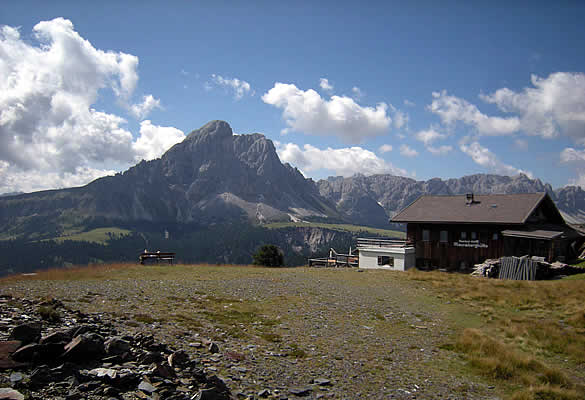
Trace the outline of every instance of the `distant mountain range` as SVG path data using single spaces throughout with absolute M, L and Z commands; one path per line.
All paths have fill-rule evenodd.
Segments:
M 548 192 L 569 223 L 585 222 L 585 193 L 580 187 L 565 187 L 554 191 L 550 185 L 523 175 L 513 177 L 481 174 L 446 180 L 437 178 L 425 181 L 390 175 L 354 176 L 349 178 L 333 177 L 317 182 L 306 178 L 295 168 L 280 162 L 273 143 L 262 134 L 234 135 L 229 125 L 222 121 L 213 121 L 189 134 L 184 141 L 173 146 L 159 159 L 141 162 L 122 173 L 98 179 L 82 187 L 0 197 L 0 237 L 41 239 L 59 236 L 68 226 L 83 225 L 85 220 L 102 220 L 111 225 L 112 221 L 123 221 L 126 225 L 141 221 L 174 224 L 196 223 L 201 226 L 232 221 L 260 224 L 273 221 L 291 221 L 312 220 L 342 222 L 379 227 L 388 227 L 390 217 L 423 194 L 504 193 Z
M 357 175 L 349 178 L 333 177 L 317 182 L 320 194 L 336 204 L 339 212 L 356 223 L 373 223 L 381 218 L 383 212 L 389 218 L 424 194 L 439 195 L 451 195 L 471 193 L 482 194 L 547 192 L 556 203 L 567 223 L 579 224 L 585 222 L 585 191 L 576 186 L 568 186 L 555 190 L 548 184 L 538 179 L 532 179 L 522 174 L 513 177 L 487 174 L 477 174 L 460 178 L 443 180 L 438 178 L 434 178 L 426 181 L 417 181 L 413 179 L 399 176 L 387 175 L 375 175 L 369 176 Z

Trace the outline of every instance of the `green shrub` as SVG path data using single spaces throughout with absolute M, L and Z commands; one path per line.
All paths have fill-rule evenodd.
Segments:
M 273 245 L 262 245 L 253 256 L 253 265 L 259 265 L 273 267 L 279 267 L 284 265 L 284 259 L 283 252 L 277 246 Z

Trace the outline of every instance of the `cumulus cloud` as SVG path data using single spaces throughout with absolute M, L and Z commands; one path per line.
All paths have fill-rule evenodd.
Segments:
M 384 144 L 378 148 L 381 153 L 385 153 L 390 152 L 393 150 L 393 146 L 388 144 Z
M 150 120 L 141 121 L 140 128 L 140 136 L 132 145 L 135 155 L 135 161 L 143 160 L 151 160 L 159 157 L 167 150 L 175 144 L 180 142 L 185 139 L 185 134 L 180 130 L 173 127 L 165 127 L 153 125 Z
M 505 118 L 497 117 L 491 117 L 481 113 L 477 107 L 463 99 L 454 96 L 448 95 L 446 91 L 432 93 L 433 100 L 428 109 L 439 116 L 444 124 L 451 125 L 458 121 L 461 121 L 476 128 L 479 133 L 487 135 L 510 135 L 517 131 L 520 127 L 520 120 L 516 117 Z
M 531 76 L 531 87 L 527 87 L 519 91 L 515 91 L 508 88 L 501 88 L 490 94 L 483 94 L 478 97 L 485 102 L 496 105 L 500 111 L 511 115 L 507 117 L 488 116 L 481 112 L 475 105 L 455 96 L 448 95 L 446 91 L 433 93 L 433 100 L 428 109 L 439 116 L 444 124 L 450 125 L 458 121 L 474 127 L 480 135 L 508 135 L 520 132 L 545 138 L 553 138 L 562 134 L 571 138 L 580 145 L 585 145 L 585 73 L 556 72 L 543 79 L 535 75 Z
M 220 86 L 227 88 L 232 89 L 234 93 L 234 99 L 239 100 L 243 98 L 247 94 L 253 95 L 254 93 L 251 88 L 251 86 L 248 82 L 235 78 L 229 79 L 216 74 L 212 74 L 212 78 L 213 82 Z M 208 87 L 210 88 L 206 87 L 206 90 L 210 90 L 211 86 Z
M 415 136 L 416 139 L 424 143 L 425 145 L 426 146 L 431 144 L 437 140 L 441 140 L 446 138 L 448 136 L 447 135 L 439 133 L 438 131 L 433 128 L 431 128 L 427 130 L 422 130 L 416 133 Z
M 430 128 L 427 130 L 422 130 L 418 132 L 414 135 L 417 140 L 422 142 L 425 146 L 426 150 L 435 155 L 443 155 L 449 153 L 453 148 L 449 145 L 443 145 L 436 147 L 432 145 L 435 141 L 444 139 L 448 136 L 439 132 L 435 128 Z
M 126 166 L 136 159 L 132 134 L 124 127 L 126 120 L 120 116 L 93 109 L 101 90 L 111 90 L 117 98 L 123 109 L 127 110 L 138 81 L 138 58 L 129 54 L 97 49 L 75 31 L 72 22 L 61 17 L 48 21 L 42 21 L 33 27 L 35 41 L 21 39 L 19 29 L 7 26 L 0 26 L 0 157 L 4 186 L 11 185 L 13 190 L 33 190 L 85 183 L 101 174 L 111 173 L 111 165 Z M 136 105 L 136 113 L 144 115 L 160 103 L 151 96 L 146 96 L 141 104 Z
M 23 192 L 31 192 L 51 188 L 63 188 L 81 186 L 100 177 L 115 174 L 114 170 L 102 170 L 89 167 L 76 167 L 74 171 L 68 172 L 62 172 L 50 171 L 39 173 L 33 170 L 24 171 L 11 165 L 7 162 L 0 160 L 0 193 Z
M 334 90 L 334 86 L 333 85 L 329 83 L 328 79 L 324 78 L 320 78 L 320 82 L 319 84 L 322 89 L 326 91 L 332 91 Z
M 276 147 L 278 155 L 283 162 L 287 162 L 295 166 L 301 170 L 306 174 L 314 171 L 323 170 L 333 171 L 334 174 L 348 177 L 358 173 L 366 175 L 381 174 L 389 174 L 407 176 L 408 174 L 404 169 L 398 168 L 378 157 L 371 151 L 358 147 L 353 147 L 336 149 L 328 148 L 323 150 L 307 144 L 302 148 L 293 143 L 282 144 L 277 142 Z
M 400 154 L 407 157 L 414 157 L 418 156 L 419 153 L 416 150 L 405 144 L 404 144 L 400 146 Z
M 130 110 L 133 115 L 138 118 L 142 119 L 146 118 L 151 111 L 156 108 L 161 108 L 160 101 L 159 99 L 155 99 L 152 95 L 143 96 L 143 102 L 132 105 Z
M 395 110 L 393 114 L 393 123 L 395 128 L 400 129 L 408 124 L 409 120 L 409 115 L 399 110 Z
M 316 91 L 311 89 L 304 91 L 291 84 L 277 83 L 269 91 L 262 96 L 262 100 L 267 103 L 283 110 L 283 117 L 290 129 L 309 134 L 337 136 L 347 143 L 359 143 L 368 138 L 380 135 L 386 132 L 389 128 L 392 120 L 388 114 L 388 105 L 380 102 L 375 108 L 361 106 L 351 98 L 343 96 L 333 96 L 328 100 L 321 97 Z
M 498 174 L 513 176 L 522 173 L 532 178 L 532 173 L 511 166 L 504 163 L 492 152 L 487 148 L 482 146 L 478 141 L 465 138 L 460 142 L 460 150 L 464 153 L 471 157 L 474 162 L 491 171 Z
M 533 87 L 528 87 L 519 92 L 504 88 L 498 90 L 492 94 L 479 96 L 485 101 L 497 105 L 500 110 L 509 113 L 515 113 L 519 115 L 522 129 L 526 134 L 537 135 L 546 138 L 551 138 L 563 133 L 574 139 L 578 143 L 585 145 L 585 73 L 556 72 L 545 78 L 541 78 L 535 75 L 530 76 Z
M 416 105 L 415 103 L 407 99 L 405 99 L 403 103 L 404 103 L 405 107 L 406 106 L 412 107 Z

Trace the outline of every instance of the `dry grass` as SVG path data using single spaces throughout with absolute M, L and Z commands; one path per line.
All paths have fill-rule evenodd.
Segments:
M 490 280 L 449 273 L 412 271 L 406 273 L 383 271 L 367 271 L 297 268 L 270 269 L 253 266 L 139 266 L 132 264 L 112 264 L 69 269 L 58 269 L 40 272 L 33 276 L 16 276 L 4 278 L 0 282 L 7 283 L 25 280 L 50 281 L 127 281 L 140 281 L 148 296 L 156 299 L 149 308 L 132 310 L 129 316 L 140 323 L 171 322 L 188 329 L 218 327 L 231 338 L 249 341 L 258 339 L 269 344 L 287 346 L 283 352 L 299 359 L 311 359 L 310 346 L 329 346 L 331 358 L 343 363 L 344 355 L 326 338 L 311 337 L 307 331 L 304 337 L 286 337 L 289 331 L 280 331 L 277 326 L 290 308 L 314 317 L 324 316 L 329 329 L 355 332 L 355 338 L 336 346 L 355 346 L 365 359 L 380 357 L 377 361 L 368 362 L 383 365 L 398 357 L 394 354 L 386 354 L 386 344 L 406 336 L 434 334 L 432 322 L 439 314 L 450 333 L 442 337 L 442 351 L 463 356 L 470 372 L 484 377 L 512 400 L 569 399 L 585 398 L 585 390 L 580 382 L 585 381 L 585 305 L 585 282 L 581 280 L 526 282 Z M 126 307 L 132 296 L 128 293 L 104 300 L 99 293 L 86 292 L 77 300 L 93 307 L 98 297 L 114 310 L 118 307 Z M 389 291 L 399 292 L 401 312 L 409 309 L 418 322 L 404 324 L 395 314 L 388 314 Z M 347 293 L 364 293 L 372 301 L 358 307 L 350 317 L 340 305 L 352 301 L 342 288 L 348 288 Z M 149 282 L 157 282 L 162 285 L 193 286 L 207 289 L 165 293 L 157 298 Z M 225 287 L 248 288 L 248 283 L 264 282 L 252 298 L 224 292 Z M 371 332 L 385 345 L 378 347 L 359 337 L 360 332 Z M 441 365 L 447 375 L 465 374 L 460 364 Z M 323 290 L 327 285 L 336 288 L 335 292 Z M 372 379 L 384 379 L 383 369 L 380 377 L 372 375 Z M 267 295 L 268 285 L 275 294 Z M 288 324 L 297 324 L 289 318 Z

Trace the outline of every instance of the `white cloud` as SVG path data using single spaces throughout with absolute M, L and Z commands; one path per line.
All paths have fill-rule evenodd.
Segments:
M 414 102 L 410 101 L 407 99 L 405 99 L 403 103 L 407 106 L 412 107 L 416 105 Z
M 458 121 L 461 121 L 476 128 L 479 133 L 487 135 L 510 135 L 519 130 L 520 126 L 520 120 L 516 117 L 505 118 L 497 117 L 490 117 L 480 112 L 477 107 L 463 99 L 453 96 L 448 95 L 446 91 L 432 93 L 433 100 L 428 109 L 439 116 L 444 124 L 451 125 Z
M 338 136 L 344 141 L 350 143 L 360 143 L 365 139 L 383 134 L 390 128 L 391 118 L 387 113 L 388 105 L 380 102 L 376 107 L 362 107 L 349 97 L 341 96 L 331 96 L 330 100 L 323 99 L 315 90 L 310 89 L 306 91 L 301 90 L 292 84 L 277 83 L 269 91 L 262 96 L 262 100 L 266 103 L 282 109 L 283 117 L 290 128 L 307 134 L 328 135 Z
M 460 142 L 460 150 L 464 153 L 471 157 L 474 162 L 491 171 L 498 174 L 513 176 L 522 173 L 530 177 L 533 177 L 531 173 L 506 164 L 499 160 L 497 156 L 487 148 L 482 146 L 478 141 L 471 141 L 471 139 L 466 137 Z
M 432 128 L 427 129 L 429 130 L 422 130 L 416 133 L 415 136 L 416 139 L 422 142 L 427 146 L 438 140 L 446 139 L 447 135 L 439 133 L 436 129 Z
M 248 82 L 241 80 L 237 78 L 228 79 L 216 74 L 211 75 L 213 81 L 218 85 L 228 88 L 231 88 L 234 92 L 234 99 L 239 100 L 243 98 L 245 94 L 255 95 L 251 88 L 251 86 Z M 206 85 L 206 91 L 208 88 Z M 209 86 L 209 90 L 212 88 Z
M 524 88 L 521 92 L 516 92 L 507 88 L 500 89 L 490 95 L 479 96 L 486 102 L 496 104 L 503 112 L 519 114 L 523 132 L 532 135 L 538 135 L 545 138 L 551 138 L 563 133 L 571 137 L 580 144 L 585 144 L 585 73 L 579 73 L 557 72 L 550 75 L 546 78 L 541 78 L 535 75 L 530 76 L 533 87 Z
M 100 177 L 115 174 L 114 170 L 100 170 L 87 167 L 76 167 L 74 171 L 70 172 L 63 172 L 49 171 L 40 173 L 33 170 L 24 171 L 14 167 L 8 163 L 0 160 L 0 193 L 21 192 L 31 192 L 51 188 L 63 188 L 81 186 Z
M 334 86 L 333 85 L 329 83 L 328 79 L 324 78 L 320 78 L 320 82 L 319 85 L 323 90 L 328 91 L 330 92 L 334 90 Z
M 427 151 L 428 151 L 434 155 L 444 155 L 452 151 L 453 149 L 454 148 L 450 145 L 442 145 L 437 147 L 431 146 L 426 146 Z
M 414 157 L 418 156 L 419 153 L 416 150 L 405 144 L 404 144 L 400 146 L 400 154 L 407 157 Z
M 132 145 L 133 148 L 136 155 L 134 160 L 139 161 L 140 159 L 151 160 L 160 157 L 163 153 L 175 144 L 180 142 L 185 139 L 185 134 L 181 131 L 173 127 L 165 127 L 153 125 L 150 120 L 141 121 L 140 132 L 140 136 Z
M 123 109 L 133 112 L 128 106 L 138 81 L 138 58 L 128 54 L 97 49 L 75 31 L 72 23 L 62 17 L 48 21 L 43 21 L 34 26 L 34 40 L 22 40 L 17 28 L 0 25 L 0 161 L 2 168 L 1 187 L 13 190 L 35 190 L 87 183 L 101 174 L 111 173 L 112 165 L 121 168 L 129 165 L 136 157 L 131 132 L 124 128 L 126 120 L 120 116 L 93 109 L 101 91 L 109 89 L 114 93 Z M 151 96 L 146 96 L 141 104 L 136 105 L 136 112 L 144 115 L 160 103 Z
M 352 89 L 353 97 L 357 100 L 361 99 L 364 95 L 364 94 L 359 87 L 355 86 Z
M 383 145 L 379 147 L 379 152 L 384 153 L 391 152 L 393 150 L 393 146 L 388 144 L 383 144 Z
M 560 156 L 561 162 L 565 163 L 574 162 L 580 162 L 585 161 L 585 150 L 577 150 L 573 148 L 566 148 L 561 152 Z
M 502 88 L 489 95 L 479 95 L 485 103 L 495 104 L 501 112 L 513 114 L 508 117 L 486 116 L 474 105 L 461 98 L 448 95 L 445 91 L 433 93 L 433 100 L 428 109 L 439 116 L 444 124 L 450 125 L 458 121 L 474 127 L 478 133 L 486 135 L 508 135 L 520 132 L 545 138 L 553 138 L 563 134 L 571 138 L 578 144 L 585 145 L 585 73 L 555 72 L 544 78 L 532 75 L 531 80 L 532 86 L 516 91 L 506 88 Z
M 146 118 L 151 111 L 156 108 L 161 108 L 159 99 L 155 99 L 152 95 L 147 95 L 143 97 L 142 103 L 138 103 L 131 106 L 131 113 L 138 118 L 142 119 Z
M 514 142 L 515 147 L 521 150 L 527 150 L 528 148 L 528 143 L 526 140 L 522 139 L 516 139 Z
M 444 155 L 452 151 L 453 147 L 449 145 L 443 145 L 436 147 L 432 145 L 435 141 L 444 139 L 448 136 L 439 132 L 434 128 L 432 127 L 426 130 L 422 130 L 418 132 L 414 135 L 416 139 L 424 144 L 426 150 L 435 155 Z
M 393 123 L 395 127 L 395 128 L 400 129 L 408 124 L 409 120 L 409 115 L 399 110 L 395 110 L 393 114 Z
M 389 174 L 407 176 L 408 174 L 404 169 L 398 168 L 378 157 L 371 151 L 359 147 L 355 147 L 335 149 L 329 148 L 322 150 L 308 144 L 304 145 L 302 149 L 296 144 L 292 143 L 283 144 L 279 143 L 275 143 L 279 157 L 283 162 L 287 162 L 297 167 L 305 173 L 307 173 L 323 169 L 331 171 L 336 175 L 349 176 L 359 173 L 366 175 L 381 174 Z

